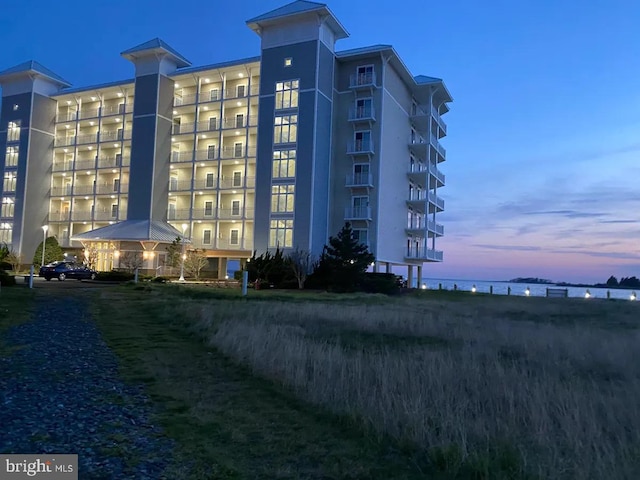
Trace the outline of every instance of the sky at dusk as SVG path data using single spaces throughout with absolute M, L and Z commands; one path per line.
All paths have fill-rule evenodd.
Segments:
M 449 134 L 442 142 L 447 150 L 447 161 L 438 167 L 446 174 L 446 187 L 438 191 L 447 204 L 438 221 L 445 225 L 445 235 L 436 245 L 446 253 L 443 264 L 425 264 L 425 277 L 498 280 L 521 276 L 536 276 L 561 281 L 599 282 L 610 276 L 640 276 L 640 34 L 640 3 L 630 0 L 532 0 L 479 2 L 475 0 L 428 2 L 424 0 L 336 0 L 327 4 L 352 36 L 337 43 L 338 50 L 383 43 L 393 45 L 411 72 L 443 78 L 455 101 L 445 116 Z M 33 58 L 79 87 L 133 77 L 133 65 L 118 55 L 121 51 L 159 36 L 197 66 L 259 55 L 259 37 L 244 25 L 247 19 L 289 3 L 285 0 L 245 0 L 241 2 L 138 0 L 48 2 L 44 0 L 22 0 L 3 4 L 0 19 L 0 70 Z

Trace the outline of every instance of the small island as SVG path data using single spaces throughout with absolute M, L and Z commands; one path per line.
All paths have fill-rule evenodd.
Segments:
M 520 277 L 513 279 L 509 280 L 510 283 L 517 283 L 538 284 L 554 284 L 556 283 L 548 279 L 539 278 L 535 277 Z

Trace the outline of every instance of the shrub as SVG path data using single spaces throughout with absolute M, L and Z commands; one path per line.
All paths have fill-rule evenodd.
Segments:
M 369 293 L 378 293 L 390 295 L 399 293 L 399 285 L 395 274 L 389 273 L 365 273 L 361 282 L 362 291 Z
M 6 271 L 2 270 L 0 270 L 0 285 L 4 287 L 7 286 L 15 286 L 16 284 L 15 277 L 6 273 Z
M 113 271 L 107 272 L 98 272 L 95 280 L 104 281 L 120 281 L 122 282 L 132 280 L 134 279 L 134 274 L 130 272 L 118 271 Z

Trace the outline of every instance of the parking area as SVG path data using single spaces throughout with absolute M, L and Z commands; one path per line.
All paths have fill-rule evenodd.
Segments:
M 36 289 L 59 290 L 72 290 L 80 288 L 84 289 L 91 288 L 103 288 L 116 286 L 115 284 L 108 282 L 103 282 L 87 280 L 82 280 L 68 279 L 64 281 L 61 281 L 54 279 L 47 281 L 42 277 L 34 276 L 33 281 L 33 288 Z M 17 285 L 28 287 L 28 275 L 26 281 L 24 280 L 23 276 L 21 275 L 16 277 Z

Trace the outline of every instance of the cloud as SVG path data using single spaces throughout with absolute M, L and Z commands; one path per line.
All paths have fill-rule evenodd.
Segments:
M 529 246 L 507 245 L 481 244 L 473 244 L 472 246 L 491 250 L 508 251 L 540 251 L 543 249 L 538 246 Z
M 599 223 L 604 224 L 636 224 L 636 223 L 640 224 L 640 219 L 638 220 L 600 220 Z
M 581 212 L 574 210 L 549 210 L 547 211 L 541 211 L 525 212 L 524 215 L 555 215 L 562 216 L 568 218 L 593 218 L 597 217 L 606 216 L 606 213 Z

